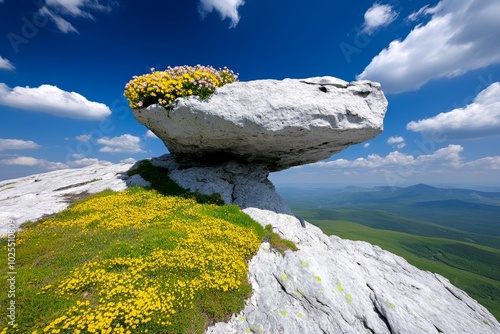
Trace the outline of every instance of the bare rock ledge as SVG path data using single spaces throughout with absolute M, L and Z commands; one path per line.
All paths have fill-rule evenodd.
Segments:
M 162 140 L 172 154 L 181 157 L 219 163 L 234 160 L 241 162 L 265 164 L 270 171 L 276 171 L 325 159 L 347 147 L 373 138 L 383 130 L 383 121 L 387 107 L 387 101 L 378 83 L 367 81 L 348 82 L 332 77 L 318 77 L 305 79 L 263 80 L 232 83 L 217 89 L 211 97 L 203 101 L 196 97 L 179 98 L 170 109 L 156 105 L 134 110 L 134 116 L 139 122 L 147 127 Z

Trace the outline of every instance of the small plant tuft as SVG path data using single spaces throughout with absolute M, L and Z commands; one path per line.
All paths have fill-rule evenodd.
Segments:
M 273 226 L 269 224 L 264 228 L 265 234 L 261 240 L 269 242 L 270 246 L 281 254 L 284 255 L 286 250 L 297 251 L 298 249 L 296 245 L 292 241 L 285 239 L 281 238 L 279 235 L 272 231 Z

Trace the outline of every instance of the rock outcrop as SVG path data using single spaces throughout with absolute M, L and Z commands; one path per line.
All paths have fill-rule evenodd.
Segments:
M 268 244 L 264 243 L 258 253 L 250 262 L 249 278 L 253 288 L 253 294 L 243 311 L 233 317 L 229 322 L 216 324 L 206 332 L 213 334 L 243 333 L 250 331 L 256 333 L 340 333 L 366 334 L 423 333 L 499 333 L 500 325 L 488 311 L 465 293 L 452 285 L 442 276 L 420 270 L 407 263 L 404 259 L 365 242 L 344 240 L 334 236 L 327 237 L 317 227 L 307 224 L 306 229 L 302 228 L 295 217 L 254 208 L 242 210 L 262 224 L 272 224 L 275 231 L 284 237 L 293 240 L 300 250 L 293 252 L 287 251 L 285 257 L 270 249 Z
M 180 98 L 170 110 L 157 105 L 133 111 L 135 118 L 147 127 L 161 139 L 172 154 L 212 162 L 236 161 L 263 164 L 272 172 L 325 159 L 351 145 L 371 139 L 382 131 L 387 102 L 378 83 L 367 81 L 358 81 L 349 83 L 333 77 L 318 77 L 308 79 L 262 80 L 232 83 L 217 89 L 209 99 L 201 100 L 196 97 Z
M 263 242 L 257 254 L 249 263 L 249 280 L 254 290 L 243 310 L 224 323 L 217 323 L 206 330 L 211 334 L 244 333 L 399 333 L 500 333 L 500 324 L 486 309 L 441 276 L 417 269 L 401 258 L 368 243 L 344 240 L 334 236 L 328 237 L 318 228 L 296 217 L 279 196 L 268 178 L 269 172 L 324 159 L 352 144 L 359 143 L 374 137 L 382 131 L 387 102 L 378 84 L 367 81 L 349 83 L 332 77 L 323 77 L 301 80 L 264 80 L 231 84 L 218 89 L 212 97 L 203 101 L 194 97 L 178 99 L 175 106 L 168 110 L 154 105 L 134 112 L 135 117 L 160 137 L 173 155 L 151 159 L 152 164 L 167 169 L 170 177 L 182 187 L 209 195 L 219 192 L 226 203 L 239 205 L 243 211 L 264 226 L 271 224 L 275 232 L 298 245 L 299 251 L 286 251 L 284 255 L 270 248 L 269 243 Z M 148 185 L 140 176 L 127 177 L 126 172 L 132 165 L 94 166 L 76 170 L 66 170 L 0 182 L 0 227 L 5 229 L 64 209 L 72 199 L 109 188 L 119 191 L 131 185 Z
M 233 162 L 204 168 L 201 164 L 182 164 L 167 155 L 152 160 L 152 164 L 169 169 L 169 176 L 183 187 L 206 194 L 219 192 L 226 202 L 240 205 L 244 212 L 264 226 L 271 224 L 275 232 L 287 239 L 294 241 L 300 250 L 295 252 L 287 251 L 285 257 L 271 249 L 268 243 L 263 243 L 258 253 L 249 263 L 249 279 L 253 288 L 253 294 L 242 311 L 226 323 L 219 323 L 206 330 L 211 334 L 246 333 L 371 333 L 469 333 L 500 333 L 500 324 L 486 309 L 442 276 L 417 269 L 402 258 L 365 242 L 344 240 L 334 236 L 328 237 L 318 228 L 306 222 L 305 229 L 275 191 L 264 166 L 258 165 L 254 166 Z

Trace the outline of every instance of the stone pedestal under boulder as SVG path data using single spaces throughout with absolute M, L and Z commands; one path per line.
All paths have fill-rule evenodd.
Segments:
M 232 160 L 266 165 L 270 171 L 276 171 L 325 159 L 351 145 L 363 142 L 373 138 L 383 130 L 383 121 L 387 107 L 387 102 L 379 84 L 368 81 L 347 82 L 333 77 L 319 77 L 306 79 L 264 80 L 232 83 L 217 89 L 211 97 L 203 101 L 196 97 L 179 98 L 169 109 L 154 104 L 146 108 L 134 110 L 135 118 L 147 127 L 161 139 L 172 154 L 201 161 L 224 162 Z
M 234 204 L 239 205 L 242 209 L 254 207 L 279 213 L 293 215 L 292 210 L 288 207 L 277 193 L 273 184 L 268 178 L 270 172 L 265 165 L 259 164 L 244 164 L 232 161 L 215 165 L 208 165 L 194 161 L 187 161 L 183 162 L 175 159 L 172 155 L 168 154 L 159 157 L 151 159 L 151 163 L 155 166 L 167 169 L 169 177 L 182 187 L 193 192 L 199 192 L 203 194 L 210 195 L 215 193 L 220 194 L 223 200 L 227 204 Z

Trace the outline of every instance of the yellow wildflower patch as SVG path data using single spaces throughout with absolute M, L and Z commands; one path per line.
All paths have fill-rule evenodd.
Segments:
M 226 215 L 225 207 L 198 204 L 195 200 L 181 197 L 164 196 L 152 190 L 135 188 L 118 193 L 108 192 L 75 204 L 62 213 L 44 221 L 18 234 L 19 239 L 25 242 L 19 246 L 19 259 L 23 258 L 24 249 L 34 240 L 33 247 L 46 236 L 51 237 L 52 243 L 75 244 L 67 247 L 74 255 L 62 253 L 36 255 L 40 258 L 19 271 L 19 275 L 45 270 L 40 264 L 55 263 L 56 270 L 62 260 L 70 258 L 76 261 L 73 269 L 51 279 L 42 277 L 35 280 L 40 280 L 38 292 L 30 296 L 44 305 L 44 316 L 31 325 L 24 323 L 26 331 L 46 333 L 138 333 L 146 332 L 177 333 L 186 332 L 186 319 L 201 319 L 205 311 L 198 309 L 200 300 L 212 299 L 222 301 L 231 294 L 244 296 L 249 287 L 247 280 L 248 260 L 258 251 L 260 240 L 253 228 L 240 226 L 220 217 Z M 87 247 L 100 246 L 89 256 Z M 51 312 L 48 302 L 58 307 Z M 19 333 L 23 331 L 9 328 L 9 332 Z
M 58 217 L 47 221 L 47 227 L 78 227 L 84 230 L 97 227 L 108 230 L 120 229 L 126 227 L 132 227 L 138 229 L 143 229 L 159 221 L 167 219 L 182 206 L 190 206 L 195 204 L 195 200 L 189 200 L 171 196 L 164 196 L 156 192 L 153 191 L 149 192 L 123 192 L 114 194 L 111 196 L 100 196 L 91 198 L 86 201 L 76 204 L 67 210 L 68 219 Z
M 157 103 L 163 106 L 171 105 L 177 98 L 195 95 L 203 99 L 208 97 L 215 91 L 216 87 L 220 87 L 226 84 L 237 81 L 238 75 L 225 67 L 216 71 L 212 66 L 205 66 L 197 65 L 195 66 L 178 66 L 173 68 L 169 67 L 164 71 L 156 71 L 152 68 L 152 73 L 133 77 L 126 85 L 124 94 L 129 101 L 131 109 L 142 108 Z

